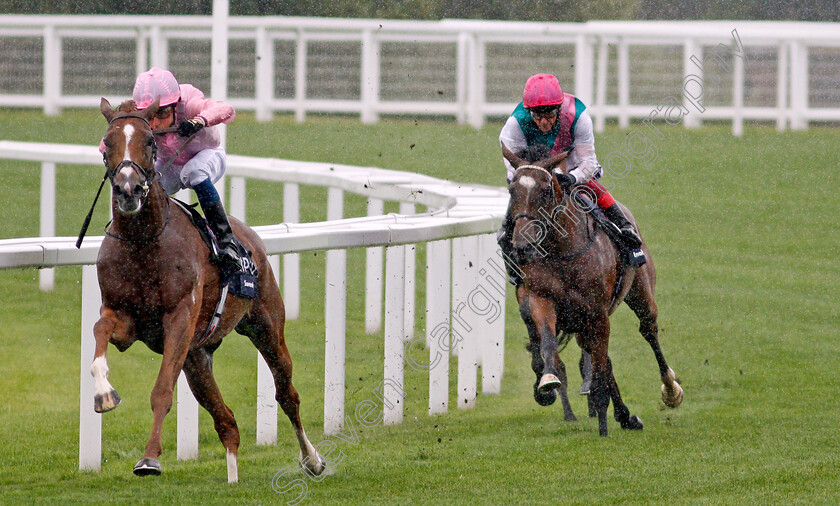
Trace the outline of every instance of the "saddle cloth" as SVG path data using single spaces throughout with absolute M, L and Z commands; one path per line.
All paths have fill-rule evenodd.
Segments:
M 252 259 L 252 253 L 237 240 L 236 245 L 240 259 L 240 271 L 228 272 L 224 269 L 220 269 L 223 285 L 227 285 L 231 293 L 236 296 L 251 299 L 256 299 L 258 294 L 257 273 L 257 268 Z M 219 248 L 218 243 L 206 220 L 195 208 L 196 204 L 191 205 L 177 199 L 171 198 L 186 215 L 197 230 L 210 251 L 210 260 L 215 264 L 219 265 L 219 258 L 218 254 Z

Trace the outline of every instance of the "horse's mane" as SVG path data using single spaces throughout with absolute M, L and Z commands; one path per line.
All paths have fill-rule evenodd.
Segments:
M 517 156 L 528 163 L 534 163 L 540 161 L 549 157 L 550 151 L 549 147 L 541 145 L 531 145 L 516 153 Z

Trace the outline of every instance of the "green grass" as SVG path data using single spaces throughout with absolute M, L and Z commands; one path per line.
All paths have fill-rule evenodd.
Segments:
M 308 481 L 307 503 L 413 503 L 434 504 L 593 503 L 836 504 L 840 474 L 839 412 L 834 404 L 840 361 L 835 293 L 840 277 L 836 258 L 840 203 L 840 130 L 823 128 L 783 134 L 755 125 L 735 139 L 723 125 L 690 131 L 663 127 L 656 161 L 649 166 L 636 159 L 626 178 L 614 181 L 614 195 L 633 209 L 656 262 L 662 346 L 685 389 L 685 404 L 673 411 L 661 404 L 656 364 L 626 306 L 613 315 L 611 353 L 618 382 L 629 409 L 645 421 L 643 432 L 624 432 L 611 419 L 609 438 L 598 438 L 597 424 L 586 417 L 584 398 L 575 395 L 571 402 L 581 422 L 563 423 L 560 406 L 540 407 L 530 398 L 533 379 L 524 345 L 526 333 L 509 293 L 507 303 L 505 373 L 501 395 L 480 395 L 473 410 L 456 409 L 454 361 L 448 415 L 427 416 L 428 376 L 406 368 L 405 422 L 398 426 L 357 427 L 358 445 L 332 437 L 344 459 L 322 482 Z M 201 411 L 200 458 L 182 463 L 175 458 L 175 413 L 170 414 L 164 428 L 163 476 L 141 479 L 130 474 L 152 427 L 148 398 L 161 359 L 140 344 L 121 354 L 110 348 L 111 381 L 124 400 L 120 408 L 103 416 L 103 467 L 99 473 L 78 472 L 80 268 L 58 268 L 55 291 L 42 293 L 35 270 L 0 270 L 0 503 L 282 503 L 295 497 L 272 491 L 272 477 L 292 464 L 298 450 L 287 420 L 281 415 L 277 447 L 255 446 L 256 351 L 244 337 L 230 335 L 216 355 L 216 377 L 241 429 L 240 484 L 227 485 L 223 451 L 207 414 Z M 500 123 L 477 130 L 444 121 L 389 119 L 370 127 L 353 118 L 312 117 L 303 125 L 283 116 L 263 125 L 244 113 L 228 129 L 229 153 L 374 166 L 425 173 L 454 181 L 499 185 L 504 182 L 496 140 Z M 286 326 L 295 367 L 294 380 L 302 398 L 302 418 L 314 443 L 323 437 L 323 252 L 303 254 L 302 316 Z M 373 392 L 382 377 L 382 336 L 364 334 L 363 269 L 350 269 L 348 283 L 347 415 L 360 401 L 377 400 Z M 0 139 L 96 144 L 106 125 L 97 112 L 72 110 L 52 119 L 31 111 L 2 110 Z M 0 238 L 38 235 L 38 164 L 0 161 Z M 58 235 L 76 235 L 101 177 L 101 167 L 58 166 Z M 281 222 L 281 185 L 248 181 L 248 221 L 255 225 Z M 308 220 L 325 219 L 325 191 L 302 187 L 303 216 Z M 597 137 L 600 157 L 623 149 L 626 132 L 612 127 Z M 364 198 L 347 196 L 346 215 L 364 214 Z M 96 234 L 108 218 L 101 204 L 90 230 Z M 572 345 L 561 356 L 574 369 L 578 354 Z M 361 265 L 363 251 L 349 251 L 348 265 Z M 580 379 L 571 374 L 571 389 L 576 392 Z M 422 290 L 418 290 L 417 311 L 424 307 Z M 421 246 L 417 265 L 425 265 Z

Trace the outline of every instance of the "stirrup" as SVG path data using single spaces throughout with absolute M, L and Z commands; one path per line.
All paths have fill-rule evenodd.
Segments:
M 251 257 L 251 252 L 238 241 L 226 245 L 217 253 L 216 258 L 224 284 L 228 286 L 233 295 L 249 299 L 256 299 L 258 295 L 257 268 Z
M 640 237 L 634 229 L 630 226 L 631 227 L 620 228 L 622 239 L 629 248 L 633 249 L 637 249 L 641 247 L 642 241 Z
M 224 245 L 219 244 L 219 249 L 215 257 L 215 262 L 221 267 L 227 268 L 227 270 L 234 271 L 241 270 L 241 259 L 236 247 L 232 244 L 223 246 Z

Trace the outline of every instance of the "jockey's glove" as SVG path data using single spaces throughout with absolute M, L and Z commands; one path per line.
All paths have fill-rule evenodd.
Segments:
M 203 120 L 199 118 L 195 118 L 182 122 L 178 127 L 177 132 L 180 136 L 187 137 L 192 135 L 196 133 L 202 129 L 205 125 Z
M 561 173 L 555 173 L 556 178 L 561 187 L 565 189 L 575 185 L 577 181 L 574 175 L 566 173 L 567 174 Z

